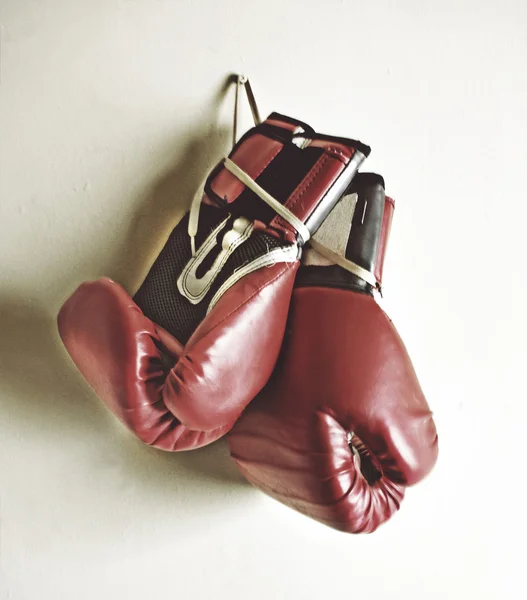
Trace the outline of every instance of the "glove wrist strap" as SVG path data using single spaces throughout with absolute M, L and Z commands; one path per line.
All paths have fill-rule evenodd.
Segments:
M 195 240 L 198 230 L 200 204 L 204 202 L 223 207 L 234 217 L 244 217 L 288 243 L 304 245 L 317 230 L 350 184 L 359 167 L 370 151 L 369 147 L 355 140 L 318 134 L 309 125 L 274 112 L 262 123 L 252 89 L 246 77 L 238 76 L 236 80 L 236 96 L 233 141 L 237 139 L 238 111 L 240 88 L 244 86 L 256 126 L 238 140 L 229 156 L 222 160 L 197 192 L 191 204 L 188 232 L 191 239 L 192 255 L 196 254 Z
M 306 225 L 287 208 L 267 192 L 253 179 L 229 158 L 225 158 L 224 163 L 225 168 L 236 177 L 248 188 L 269 206 L 283 219 L 293 227 L 301 238 L 300 242 L 303 246 L 310 238 L 310 232 Z
M 373 273 L 361 267 L 354 262 L 338 254 L 315 239 L 311 239 L 310 244 L 313 249 L 325 258 L 332 263 L 337 265 L 363 280 L 375 288 L 379 285 Z

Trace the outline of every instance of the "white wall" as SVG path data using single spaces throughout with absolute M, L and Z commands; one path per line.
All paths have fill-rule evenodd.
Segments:
M 328 598 L 465 599 L 521 598 L 525 565 L 525 483 L 526 359 L 525 202 L 527 75 L 527 3 L 523 0 L 248 1 L 244 0 L 1 0 L 0 411 L 0 598 L 12 600 L 142 599 L 150 598 L 319 600 Z M 188 455 L 169 455 L 144 447 L 116 424 L 77 374 L 58 341 L 53 320 L 62 301 L 80 281 L 106 273 L 132 288 L 142 277 L 150 255 L 189 198 L 207 166 L 228 148 L 232 93 L 221 102 L 220 88 L 226 73 L 240 70 L 250 75 L 264 115 L 274 109 L 307 121 L 321 131 L 360 138 L 374 148 L 367 167 L 381 172 L 398 203 L 386 271 L 386 305 L 406 341 L 436 417 L 440 436 L 440 461 L 430 478 L 409 492 L 398 516 L 372 536 L 352 537 L 329 530 L 272 501 L 241 481 L 222 443 Z

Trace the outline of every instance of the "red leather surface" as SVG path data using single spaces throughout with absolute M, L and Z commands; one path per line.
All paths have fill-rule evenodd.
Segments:
M 58 316 L 59 333 L 68 352 L 89 384 L 110 409 L 143 442 L 165 450 L 186 450 L 208 444 L 225 434 L 244 408 L 265 385 L 275 364 L 282 341 L 297 263 L 276 265 L 257 271 L 243 278 L 228 291 L 194 333 L 184 349 L 173 336 L 147 319 L 121 286 L 107 278 L 81 285 L 65 303 Z M 163 365 L 160 348 L 177 362 L 171 371 Z
M 309 146 L 314 147 L 324 148 L 328 154 L 338 157 L 346 164 L 353 155 L 355 151 L 353 148 L 344 144 L 333 140 L 318 139 L 314 138 L 309 144 Z
M 123 288 L 107 279 L 82 285 L 64 305 L 59 315 L 59 331 L 66 347 L 84 377 L 110 409 L 142 440 L 157 447 L 173 450 L 189 449 L 210 443 L 228 431 L 248 403 L 258 394 L 270 377 L 280 351 L 296 272 L 300 264 L 296 263 L 280 263 L 254 271 L 233 285 L 197 327 L 184 348 L 173 336 L 147 319 Z M 349 141 L 350 147 L 339 148 L 331 141 L 320 141 L 326 152 L 288 199 L 290 209 L 305 220 L 316 207 L 353 153 L 356 142 Z M 284 146 L 280 143 L 254 129 L 234 151 L 230 158 L 255 180 Z M 218 196 L 232 202 L 245 187 L 224 168 L 215 169 L 210 185 Z M 286 241 L 296 241 L 292 227 L 274 220 L 273 225 L 284 232 Z M 171 370 L 166 367 L 165 355 L 171 356 L 175 365 Z M 179 274 L 174 272 L 174 286 Z
M 192 429 L 213 430 L 220 424 L 229 424 L 238 418 L 243 409 L 267 383 L 278 357 L 285 329 L 294 281 L 299 262 L 277 264 L 254 272 L 244 277 L 226 292 L 209 314 L 200 324 L 187 343 L 184 354 L 168 377 L 164 392 L 164 398 L 167 405 L 180 420 Z
M 231 160 L 235 163 L 253 179 L 257 178 L 280 151 L 283 147 L 283 144 L 258 133 L 255 133 L 247 138 L 230 156 Z M 242 182 L 226 169 L 222 168 L 214 178 L 211 183 L 211 187 L 215 194 L 231 203 L 244 191 L 245 186 Z
M 389 197 L 385 197 L 385 206 L 382 223 L 376 262 L 374 272 L 375 277 L 378 283 L 382 285 L 383 272 L 387 245 L 390 234 L 391 226 L 395 207 L 395 203 L 393 199 Z
M 300 126 L 295 123 L 290 123 L 286 121 L 275 118 L 267 118 L 265 121 L 266 124 L 281 128 L 288 131 L 293 132 Z
M 325 153 L 320 158 L 291 195 L 285 204 L 286 207 L 301 220 L 306 221 L 325 194 L 342 172 L 349 159 L 345 162 L 329 153 Z M 279 223 L 284 227 L 292 228 L 282 219 L 278 215 L 272 220 L 272 225 Z
M 163 400 L 163 391 L 167 370 L 162 361 L 158 345 L 165 347 L 166 353 L 176 358 L 181 349 L 179 342 L 146 318 L 124 289 L 110 279 L 104 278 L 97 281 L 82 284 L 64 304 L 58 316 L 59 333 L 68 352 L 85 379 L 115 415 L 145 443 L 166 450 L 182 450 L 205 445 L 225 433 L 229 427 L 223 427 L 207 433 L 189 430 L 168 410 Z
M 349 162 L 355 151 L 352 141 L 347 147 L 344 143 L 315 137 L 309 144 L 324 149 L 324 153 L 298 185 L 285 203 L 286 207 L 302 221 L 306 221 Z M 245 139 L 230 157 L 237 165 L 254 179 L 258 177 L 283 148 L 283 144 L 258 133 L 254 133 Z M 245 189 L 245 185 L 225 168 L 221 168 L 211 181 L 211 187 L 215 194 L 230 203 L 234 201 Z M 270 227 L 286 233 L 286 239 L 292 242 L 295 238 L 295 231 L 292 226 L 280 217 L 276 215 L 270 223 Z M 287 125 L 280 122 L 280 126 Z
M 348 290 L 307 287 L 295 289 L 282 354 L 270 381 L 264 390 L 248 407 L 228 436 L 231 453 L 241 471 L 250 482 L 285 504 L 332 527 L 349 532 L 372 532 L 399 508 L 406 485 L 416 483 L 430 471 L 437 458 L 437 435 L 430 411 L 403 343 L 390 320 L 371 297 Z M 353 442 L 362 456 L 363 468 L 380 472 L 379 480 L 367 482 L 347 442 L 347 432 L 354 432 Z

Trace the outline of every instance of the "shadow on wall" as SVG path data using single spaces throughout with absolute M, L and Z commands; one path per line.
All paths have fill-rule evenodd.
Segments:
M 55 443 L 66 431 L 81 439 L 103 437 L 112 462 L 119 461 L 121 469 L 131 478 L 150 486 L 159 486 L 165 493 L 197 495 L 190 489 L 217 486 L 222 490 L 239 489 L 244 480 L 230 458 L 225 441 L 221 441 L 205 448 L 187 453 L 167 453 L 144 446 L 123 428 L 96 397 L 76 370 L 61 343 L 56 326 L 56 310 L 47 312 L 38 298 L 28 299 L 13 294 L 0 298 L 0 401 L 2 414 L 14 423 L 11 429 L 20 429 L 26 435 L 36 434 L 40 443 Z M 230 132 L 215 126 L 216 114 L 228 88 L 228 83 L 220 89 L 210 107 L 208 124 L 186 144 L 175 167 L 142 197 L 122 247 L 115 256 L 100 258 L 109 264 L 100 264 L 97 269 L 121 283 L 131 294 L 138 287 L 173 226 L 185 209 L 180 199 L 190 200 L 203 175 L 228 148 Z M 66 265 L 61 280 L 54 282 L 60 305 L 77 285 L 78 263 Z
M 123 246 L 124 250 L 114 260 L 108 271 L 108 275 L 120 283 L 133 295 L 139 287 L 153 262 L 161 250 L 174 226 L 183 215 L 203 179 L 218 162 L 220 158 L 228 153 L 232 139 L 232 130 L 217 126 L 219 109 L 225 100 L 229 90 L 236 81 L 236 77 L 232 75 L 220 86 L 206 110 L 206 125 L 191 138 L 183 148 L 176 166 L 147 193 L 133 219 Z
M 174 165 L 167 173 L 141 193 L 138 199 L 129 203 L 134 207 L 127 232 L 114 253 L 101 253 L 99 247 L 94 247 L 81 259 L 83 268 L 79 269 L 79 263 L 64 265 L 64 270 L 60 276 L 62 285 L 56 289 L 61 304 L 80 282 L 78 272 L 103 274 L 120 283 L 132 296 L 144 279 L 151 265 L 164 245 L 173 228 L 183 215 L 206 174 L 229 152 L 232 139 L 232 129 L 218 125 L 218 115 L 234 80 L 230 76 L 219 88 L 203 111 L 202 124 L 186 139 L 177 141 L 178 150 Z
M 97 432 L 110 438 L 108 451 L 122 453 L 122 457 L 130 463 L 123 465 L 132 472 L 131 477 L 152 477 L 153 471 L 160 466 L 165 476 L 184 476 L 185 472 L 192 472 L 192 479 L 228 485 L 244 482 L 229 456 L 226 444 L 222 441 L 199 450 L 186 453 L 170 453 L 152 449 L 138 441 L 122 427 L 98 399 L 76 370 L 58 336 L 55 314 L 46 314 L 37 300 L 22 300 L 16 297 L 0 297 L 0 379 L 2 392 L 0 396 L 1 414 L 15 425 L 11 426 L 26 435 L 36 434 L 43 443 L 52 442 L 69 434 L 79 439 L 90 437 Z M 168 481 L 159 479 L 159 485 L 166 489 Z M 183 487 L 180 480 L 177 487 Z
M 202 182 L 204 174 L 208 173 L 225 151 L 225 141 L 228 135 L 227 130 L 215 130 L 209 129 L 190 140 L 184 148 L 181 159 L 176 167 L 161 180 L 146 197 L 133 217 L 123 247 L 114 258 L 108 270 L 109 276 L 123 285 L 131 295 L 135 293 L 144 279 L 150 267 L 161 250 L 174 226 L 184 214 L 194 194 Z

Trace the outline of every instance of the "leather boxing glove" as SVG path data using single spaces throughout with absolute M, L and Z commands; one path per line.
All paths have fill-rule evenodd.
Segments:
M 244 476 L 254 485 L 283 503 L 327 525 L 346 532 L 372 532 L 398 509 L 407 485 L 416 483 L 428 473 L 437 459 L 437 437 L 434 422 L 405 347 L 394 326 L 374 299 L 374 288 L 380 286 L 385 249 L 394 205 L 391 199 L 385 197 L 383 179 L 375 174 L 358 174 L 350 189 L 311 242 L 316 251 L 306 250 L 296 281 L 282 352 L 270 381 L 259 396 L 249 405 L 228 436 L 231 454 Z
M 208 444 L 227 432 L 245 407 L 258 393 L 270 377 L 281 346 L 301 248 L 342 196 L 370 149 L 359 142 L 317 134 L 309 125 L 273 112 L 267 120 L 247 132 L 235 146 L 230 155 L 215 168 L 192 203 L 190 210 L 173 231 L 133 299 L 120 285 L 106 278 L 81 285 L 63 305 L 58 317 L 59 332 L 67 351 L 89 384 L 112 411 L 143 442 L 167 450 L 187 450 Z

